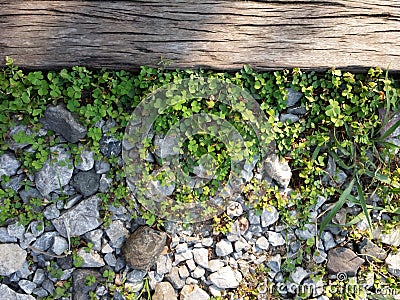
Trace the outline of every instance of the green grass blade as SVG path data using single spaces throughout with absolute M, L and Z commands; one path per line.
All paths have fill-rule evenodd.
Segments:
M 389 185 L 395 188 L 400 188 L 400 186 L 399 185 L 394 183 L 390 178 L 380 173 L 376 172 L 375 173 L 371 171 L 367 170 L 365 170 L 365 174 L 371 177 L 372 178 L 377 180 L 381 182 Z
M 376 139 L 376 141 L 381 142 L 379 141 L 383 141 L 393 133 L 400 125 L 400 120 L 399 120 L 393 124 L 381 137 Z
M 319 237 L 320 236 L 321 238 L 322 233 L 326 227 L 331 221 L 336 214 L 344 204 L 350 194 L 352 189 L 354 185 L 355 179 L 353 178 L 349 184 L 349 185 L 343 192 L 334 206 L 328 214 L 322 221 L 320 225 Z
M 340 167 L 346 170 L 350 170 L 352 168 L 351 166 L 347 166 L 339 156 L 333 151 L 329 151 L 329 154 Z
M 356 176 L 357 181 L 356 184 L 360 204 L 362 208 L 364 214 L 366 218 L 370 228 L 372 231 L 372 225 L 368 210 L 366 204 L 367 206 L 366 202 L 362 188 L 358 176 Z

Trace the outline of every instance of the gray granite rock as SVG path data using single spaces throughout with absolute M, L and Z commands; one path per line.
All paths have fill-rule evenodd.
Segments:
M 386 265 L 389 272 L 398 278 L 400 278 L 400 253 L 395 254 L 397 255 L 391 254 L 389 254 L 386 259 L 385 262 Z
M 253 225 L 257 225 L 261 224 L 260 217 L 261 216 L 256 215 L 254 211 L 250 209 L 248 219 L 250 224 Z
M 274 247 L 281 246 L 286 244 L 286 242 L 284 238 L 281 233 L 272 231 L 267 231 L 268 235 L 268 240 L 270 244 Z
M 102 174 L 99 181 L 99 189 L 98 187 L 99 192 L 104 193 L 108 191 L 112 183 L 112 179 L 107 177 L 106 174 Z
M 81 171 L 79 172 L 73 177 L 72 182 L 72 186 L 81 194 L 85 197 L 88 197 L 94 194 L 98 191 L 99 187 L 100 175 L 98 174 L 93 170 L 89 171 Z
M 301 284 L 302 281 L 308 276 L 309 276 L 309 272 L 307 272 L 304 268 L 300 267 L 296 267 L 294 271 L 291 273 L 290 277 L 293 282 L 297 284 Z
M 239 283 L 236 278 L 236 276 L 234 272 L 231 267 L 227 266 L 221 268 L 215 272 L 210 275 L 208 279 L 214 285 L 221 289 L 234 288 L 238 287 Z
M 323 231 L 322 239 L 324 243 L 324 247 L 325 251 L 329 251 L 328 250 L 335 247 L 336 245 L 336 244 L 335 240 L 333 236 L 330 232 L 326 231 L 324 233 Z
M 169 255 L 160 255 L 156 263 L 156 269 L 158 274 L 168 274 L 172 267 L 172 261 Z
M 267 227 L 275 223 L 279 218 L 279 213 L 275 207 L 273 206 L 269 206 L 262 211 L 261 218 L 261 223 L 262 227 Z
M 243 214 L 243 208 L 241 203 L 234 201 L 230 201 L 227 208 L 227 212 L 228 216 L 235 217 L 237 217 Z
M 48 296 L 49 295 L 48 293 L 44 288 L 40 287 L 38 288 L 37 288 L 33 290 L 33 294 L 35 295 L 37 299 L 42 299 Z
M 81 257 L 83 260 L 83 264 L 79 267 L 86 268 L 97 268 L 101 267 L 105 265 L 105 263 L 103 259 L 98 253 L 93 250 L 87 252 L 86 249 L 82 248 L 78 250 L 77 255 Z
M 95 170 L 97 174 L 104 174 L 110 171 L 111 165 L 107 162 L 102 160 L 100 161 L 95 161 Z
M 166 185 L 168 184 L 163 184 L 158 180 L 153 180 L 148 183 L 147 197 L 152 198 L 154 201 L 159 202 L 163 201 L 166 197 L 170 196 L 174 191 L 175 189 L 175 184 L 173 183 Z
M 24 226 L 23 225 L 19 225 L 17 221 L 17 223 L 13 223 L 9 225 L 8 224 L 7 231 L 9 235 L 9 236 L 17 238 L 20 240 L 22 240 L 24 236 L 25 230 Z
M 154 264 L 158 257 L 161 253 L 165 245 L 166 241 L 166 233 L 158 231 L 145 226 L 140 227 L 128 237 L 125 243 L 122 248 L 122 252 L 126 261 L 132 268 L 145 270 L 149 268 Z
M 159 157 L 164 159 L 165 158 L 172 155 L 175 155 L 176 153 L 173 148 L 175 144 L 176 139 L 175 138 L 170 136 L 164 139 L 164 137 L 156 135 L 153 140 L 153 142 L 155 149 L 155 154 Z
M 382 243 L 393 246 L 398 247 L 400 246 L 400 227 L 395 227 L 391 229 L 389 233 L 384 233 L 381 227 L 376 227 L 378 228 L 374 228 L 372 232 L 373 238 L 375 240 L 381 241 Z
M 29 187 L 24 187 L 26 188 L 21 190 L 20 189 L 19 194 L 24 203 L 28 203 L 30 199 L 35 198 L 41 198 L 42 196 L 39 191 L 35 188 Z
M 115 220 L 117 221 L 113 221 L 110 225 L 105 231 L 110 240 L 110 246 L 111 246 L 115 248 L 121 248 L 123 243 L 128 235 L 129 235 L 129 231 L 125 228 L 124 223 L 119 220 Z
M 85 300 L 89 299 L 89 292 L 91 291 L 95 291 L 99 281 L 100 281 L 102 277 L 100 273 L 98 271 L 86 269 L 77 269 L 73 272 L 72 281 L 72 299 L 75 300 Z M 93 284 L 88 286 L 86 283 L 86 278 L 89 276 L 93 276 L 97 279 L 96 280 Z
M 208 268 L 208 250 L 204 248 L 200 248 L 198 249 L 194 249 L 193 252 L 193 256 L 194 260 L 197 264 L 198 265 L 204 268 Z
M 289 185 L 292 174 L 291 170 L 287 161 L 281 161 L 277 155 L 275 154 L 270 154 L 264 159 L 263 168 L 264 166 L 263 172 L 265 172 L 268 176 L 276 181 L 278 185 L 282 187 L 283 188 L 287 188 Z
M 297 91 L 291 88 L 286 88 L 287 94 L 288 100 L 287 98 L 286 106 L 289 107 L 295 106 L 300 100 L 302 98 L 303 94 L 303 93 Z
M 203 277 L 205 274 L 205 269 L 201 268 L 202 267 L 197 266 L 193 272 L 191 274 L 192 278 L 198 279 Z
M 16 158 L 14 154 L 10 152 L 6 152 L 0 156 L 0 182 L 1 180 L 1 176 L 12 176 L 16 174 L 18 169 L 19 168 L 21 164 Z
M 60 255 L 64 253 L 68 248 L 69 247 L 68 242 L 65 238 L 59 236 L 55 236 L 53 240 L 53 246 L 52 244 L 51 249 L 56 255 Z
M 23 279 L 24 280 L 20 280 L 18 284 L 19 284 L 20 288 L 27 294 L 29 295 L 32 294 L 33 290 L 37 287 L 37 285 L 31 281 Z
M 27 252 L 20 247 L 18 244 L 0 244 L 0 276 L 8 276 L 22 268 L 27 256 Z
M 152 297 L 152 300 L 176 300 L 178 299 L 175 291 L 171 284 L 168 282 L 160 282 L 155 285 L 154 293 Z
M 44 117 L 41 121 L 46 129 L 49 129 L 61 135 L 68 141 L 72 143 L 76 143 L 77 142 L 85 137 L 87 132 L 86 128 L 81 125 L 78 121 L 62 104 L 55 106 L 48 106 L 45 111 Z
M 232 243 L 229 241 L 225 239 L 223 239 L 217 243 L 215 248 L 215 252 L 217 256 L 224 257 L 228 255 L 233 252 L 233 250 Z
M 17 242 L 17 238 L 15 236 L 11 236 L 8 232 L 7 228 L 3 227 L 0 227 L 0 243 L 12 243 Z
M 286 114 L 281 114 L 280 117 L 280 121 L 283 123 L 289 121 L 289 123 L 294 123 L 298 121 L 299 120 L 299 116 L 294 114 L 288 113 L 284 113 Z
M 223 261 L 219 259 L 213 259 L 208 262 L 208 270 L 211 272 L 215 272 L 222 268 L 225 265 Z
M 296 229 L 295 232 L 296 236 L 301 240 L 306 240 L 312 238 L 314 238 L 316 234 L 316 228 L 314 224 L 305 224 L 304 229 Z
M 75 166 L 76 168 L 82 171 L 88 171 L 93 168 L 94 164 L 94 152 L 89 150 L 83 150 L 81 154 L 80 155 L 80 159 L 79 163 Z
M 35 273 L 33 277 L 33 280 L 32 280 L 35 284 L 40 285 L 41 285 L 41 284 L 45 279 L 46 275 L 44 274 L 46 274 L 44 270 L 39 268 L 38 268 Z
M 331 249 L 328 253 L 327 271 L 331 274 L 335 274 L 344 273 L 351 277 L 355 276 L 359 267 L 364 263 L 364 260 L 359 257 L 351 250 L 347 248 L 339 247 L 337 248 Z
M 185 281 L 182 280 L 179 275 L 179 268 L 177 267 L 172 267 L 170 272 L 165 276 L 165 279 L 170 282 L 175 289 L 181 289 L 185 285 Z
M 61 146 L 56 146 L 50 148 L 52 155 L 43 165 L 42 169 L 35 173 L 35 182 L 37 190 L 46 198 L 51 192 L 61 188 L 68 184 L 72 176 L 73 172 L 73 168 L 71 159 L 71 155 Z
M 104 233 L 101 229 L 95 229 L 84 234 L 85 239 L 89 242 L 93 244 L 93 249 L 98 251 L 100 250 L 102 245 L 101 240 L 102 237 Z
M 190 275 L 189 271 L 186 265 L 181 265 L 178 269 L 180 277 L 183 279 L 185 279 L 189 277 Z M 196 269 L 196 265 L 192 270 L 190 271 L 194 271 Z
M 107 265 L 113 267 L 115 267 L 117 263 L 117 260 L 113 253 L 108 253 L 104 256 L 104 260 Z
M 2 188 L 5 189 L 9 188 L 15 191 L 19 191 L 21 189 L 23 182 L 26 177 L 24 174 L 20 174 L 20 175 L 13 176 L 9 178 L 9 181 L 7 181 L 3 180 L 1 183 Z M 1 182 L 1 178 L 0 180 Z
M 29 295 L 23 294 L 18 293 L 13 290 L 6 285 L 0 283 L 0 294 L 2 299 L 7 300 L 35 300 L 35 298 L 34 297 Z
M 274 273 L 276 273 L 280 272 L 281 260 L 281 256 L 280 254 L 276 254 L 276 255 L 269 257 L 268 261 L 266 262 L 266 266 L 271 269 Z
M 261 236 L 261 237 L 257 239 L 256 244 L 257 247 L 263 250 L 268 250 L 270 244 L 267 239 L 263 236 Z
M 56 234 L 58 233 L 52 231 L 50 232 L 46 232 L 39 237 L 33 244 L 32 246 L 38 249 L 44 251 L 46 251 L 53 245 L 54 237 L 58 235 Z
M 30 230 L 32 234 L 36 237 L 40 236 L 44 231 L 44 222 L 42 221 L 32 221 L 29 225 Z
M 57 208 L 56 204 L 54 203 L 47 206 L 46 207 L 43 212 L 44 217 L 48 220 L 52 220 L 58 218 L 60 216 L 60 212 Z
M 117 156 L 121 153 L 122 147 L 122 142 L 118 140 L 111 136 L 103 136 L 100 141 L 100 150 L 102 154 L 106 157 L 110 158 L 112 156 Z
M 142 282 L 147 273 L 146 271 L 134 269 L 135 270 L 133 270 L 127 274 L 127 281 L 130 282 L 134 283 L 135 282 Z
M 306 114 L 307 111 L 305 107 L 291 107 L 293 108 L 288 108 L 287 111 L 288 113 L 301 116 L 305 114 Z
M 197 285 L 185 285 L 182 289 L 180 293 L 180 300 L 190 300 L 194 299 L 199 300 L 206 300 L 210 299 L 210 297 L 207 293 L 207 292 L 202 289 Z
M 59 218 L 52 220 L 52 223 L 56 229 L 62 236 L 67 237 L 67 230 L 68 230 L 70 237 L 80 236 L 90 231 L 95 229 L 101 225 L 101 221 L 99 213 L 99 205 L 101 201 L 100 197 L 95 196 L 91 196 L 91 197 L 82 201 L 77 205 L 73 208 L 62 214 Z

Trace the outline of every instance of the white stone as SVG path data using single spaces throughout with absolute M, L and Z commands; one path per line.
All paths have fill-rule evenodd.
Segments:
M 236 275 L 232 268 L 228 266 L 220 268 L 217 272 L 212 273 L 209 277 L 210 282 L 219 288 L 223 289 L 230 288 L 234 288 L 238 287 L 239 283 L 236 278 Z
M 8 276 L 22 268 L 26 259 L 27 253 L 26 251 L 22 249 L 19 245 L 15 244 L 0 244 L 0 276 Z
M 231 242 L 225 239 L 224 239 L 220 241 L 216 244 L 216 246 L 215 251 L 217 256 L 224 257 L 228 255 L 233 252 L 233 248 Z
M 281 233 L 276 232 L 272 231 L 268 231 L 268 240 L 271 244 L 271 245 L 275 247 L 280 246 L 285 244 L 286 242 Z

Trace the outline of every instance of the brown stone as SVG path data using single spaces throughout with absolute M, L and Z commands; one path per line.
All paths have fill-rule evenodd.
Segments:
M 125 259 L 126 263 L 134 269 L 147 270 L 153 265 L 158 257 L 161 253 L 165 245 L 166 241 L 166 233 L 158 231 L 146 226 L 140 227 L 128 237 L 125 243 L 122 248 L 122 252 Z
M 328 258 L 327 267 L 329 273 L 337 275 L 341 273 L 346 273 L 350 277 L 355 276 L 359 267 L 364 263 L 364 260 L 359 257 L 351 250 L 347 248 L 342 247 L 338 247 L 330 250 L 328 254 Z
M 155 287 L 155 291 L 152 297 L 153 300 L 177 300 L 176 292 L 175 291 L 171 284 L 168 282 L 159 282 Z

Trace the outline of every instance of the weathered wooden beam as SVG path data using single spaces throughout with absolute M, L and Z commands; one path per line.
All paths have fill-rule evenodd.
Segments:
M 13 57 L 17 65 L 27 68 L 50 69 L 80 65 L 118 69 L 135 69 L 142 65 L 156 66 L 162 61 L 171 61 L 170 67 L 201 67 L 226 70 L 240 69 L 245 63 L 259 69 L 266 70 L 297 67 L 320 70 L 334 66 L 356 71 L 372 66 L 386 67 L 390 64 L 390 70 L 400 71 L 400 0 L 370 0 L 300 1 L 296 0 L 276 1 L 169 0 L 107 1 L 0 1 L 0 55 Z

